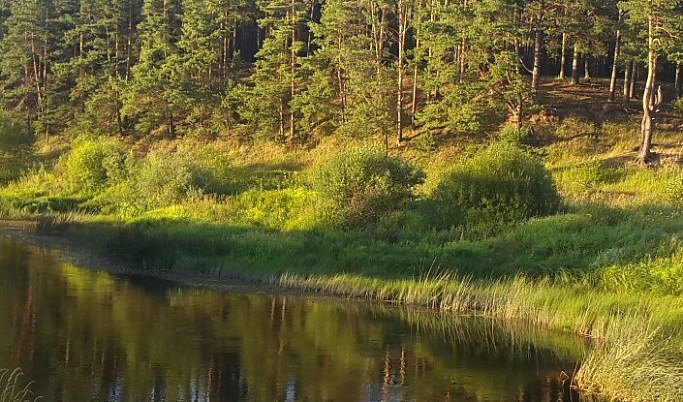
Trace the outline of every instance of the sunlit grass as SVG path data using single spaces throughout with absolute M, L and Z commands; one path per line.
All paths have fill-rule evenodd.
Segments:
M 574 379 L 582 391 L 588 394 L 598 394 L 607 396 L 612 400 L 624 402 L 649 401 L 683 401 L 683 384 L 681 380 L 683 369 L 679 359 L 671 355 L 670 339 L 662 335 L 662 331 L 647 316 L 622 314 L 621 318 L 607 324 L 604 333 L 604 339 L 596 342 L 581 363 L 581 367 Z

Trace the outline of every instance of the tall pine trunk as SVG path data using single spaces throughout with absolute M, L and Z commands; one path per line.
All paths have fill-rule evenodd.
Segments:
M 680 97 L 681 95 L 681 91 L 682 85 L 681 80 L 683 79 L 682 74 L 682 67 L 681 63 L 677 63 L 675 77 L 675 89 L 676 97 Z
M 624 78 L 622 98 L 622 106 L 625 107 L 628 105 L 630 89 L 630 83 L 632 79 L 633 62 L 627 62 L 625 66 L 624 74 Z
M 534 44 L 534 55 L 532 77 L 532 89 L 537 92 L 540 87 L 540 75 L 542 52 L 544 39 L 543 36 L 543 32 L 538 26 L 535 33 Z
M 400 147 L 403 141 L 403 100 L 404 90 L 403 86 L 404 74 L 405 52 L 406 36 L 408 28 L 408 7 L 405 3 L 405 0 L 398 0 L 397 5 L 398 29 L 398 38 L 397 77 L 397 102 L 396 106 L 397 120 L 397 143 Z
M 615 44 L 613 62 L 610 83 L 609 102 L 615 102 L 615 97 L 618 68 L 618 62 L 620 54 L 621 38 L 621 30 L 617 28 L 615 38 Z M 619 14 L 619 20 L 621 20 L 621 11 Z
M 590 71 L 590 66 L 589 59 L 587 55 L 584 55 L 584 79 L 587 83 L 588 82 L 591 80 Z
M 639 74 L 640 69 L 640 65 L 636 62 L 634 61 L 633 63 L 631 79 L 629 87 L 629 98 L 632 99 L 635 97 L 635 92 L 640 73 Z
M 575 42 L 574 47 L 572 63 L 572 79 L 571 84 L 574 85 L 578 85 L 579 83 L 579 65 L 580 57 L 579 44 Z
M 566 77 L 566 69 L 565 71 L 566 60 L 567 42 L 568 36 L 565 32 L 562 35 L 561 53 L 560 66 L 560 70 L 558 78 L 563 81 Z
M 643 116 L 641 128 L 641 140 L 640 153 L 638 159 L 643 163 L 648 163 L 651 158 L 651 150 L 654 119 L 654 88 L 656 76 L 657 58 L 654 47 L 654 22 L 651 13 L 648 17 L 648 53 L 647 76 L 642 100 L 643 112 Z M 649 0 L 650 7 L 652 4 L 652 0 Z
M 295 0 L 291 0 L 290 5 L 291 6 L 290 13 L 290 21 L 292 28 L 291 34 L 290 53 L 290 103 L 289 108 L 290 140 L 294 140 L 296 134 L 294 108 L 290 105 L 294 98 L 296 91 L 296 63 L 297 59 L 295 43 L 297 38 L 295 33 L 297 33 L 295 19 L 296 19 Z

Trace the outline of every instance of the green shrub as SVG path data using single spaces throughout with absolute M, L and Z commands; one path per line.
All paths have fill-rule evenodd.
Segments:
M 461 166 L 445 174 L 433 194 L 433 217 L 436 225 L 446 227 L 463 223 L 470 217 L 495 215 L 499 219 L 515 221 L 535 216 L 547 215 L 557 211 L 560 203 L 560 198 L 553 180 L 549 172 L 536 158 L 512 145 L 504 143 L 497 143 L 477 153 L 472 159 Z
M 424 173 L 413 167 L 400 157 L 388 156 L 378 149 L 354 148 L 342 151 L 320 166 L 313 178 L 314 189 L 320 194 L 323 212 L 333 225 L 349 228 L 360 228 L 378 222 L 383 216 L 404 206 L 404 204 L 413 198 L 413 187 L 424 181 Z
M 672 107 L 674 111 L 679 117 L 683 117 L 683 97 L 679 97 L 672 101 Z
M 33 145 L 35 138 L 25 121 L 11 112 L 4 110 L 0 110 L 0 151 L 5 152 L 15 152 L 26 149 Z
M 88 140 L 79 143 L 72 148 L 63 161 L 67 180 L 74 190 L 84 193 L 96 193 L 108 186 L 113 185 L 127 178 L 127 162 L 128 156 L 125 150 L 119 143 L 109 140 Z
M 140 206 L 147 208 L 157 208 L 179 203 L 194 193 L 200 193 L 203 187 L 210 179 L 210 172 L 206 171 L 200 163 L 192 159 L 189 154 L 181 152 L 166 152 L 159 151 L 149 153 L 139 166 L 133 185 Z

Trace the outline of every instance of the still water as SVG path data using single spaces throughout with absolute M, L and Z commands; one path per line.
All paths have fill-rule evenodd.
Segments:
M 488 320 L 405 310 L 383 305 L 311 297 L 270 294 L 237 287 L 228 293 L 185 287 L 160 280 L 120 277 L 59 262 L 58 254 L 0 239 L 0 368 L 21 367 L 34 383 L 33 389 L 47 401 L 79 402 L 84 401 L 339 401 L 524 401 L 543 402 L 578 400 L 564 389 L 561 379 L 572 370 L 585 345 L 579 339 Z

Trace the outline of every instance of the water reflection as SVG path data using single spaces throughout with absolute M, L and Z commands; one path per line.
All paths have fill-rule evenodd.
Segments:
M 560 381 L 562 371 L 572 370 L 574 359 L 582 354 L 584 345 L 579 340 L 480 318 L 463 318 L 354 302 L 245 292 L 221 293 L 184 287 L 161 281 L 136 278 L 126 279 L 58 263 L 56 255 L 0 239 L 0 367 L 22 367 L 47 401 L 525 401 L 544 402 L 568 400 Z

